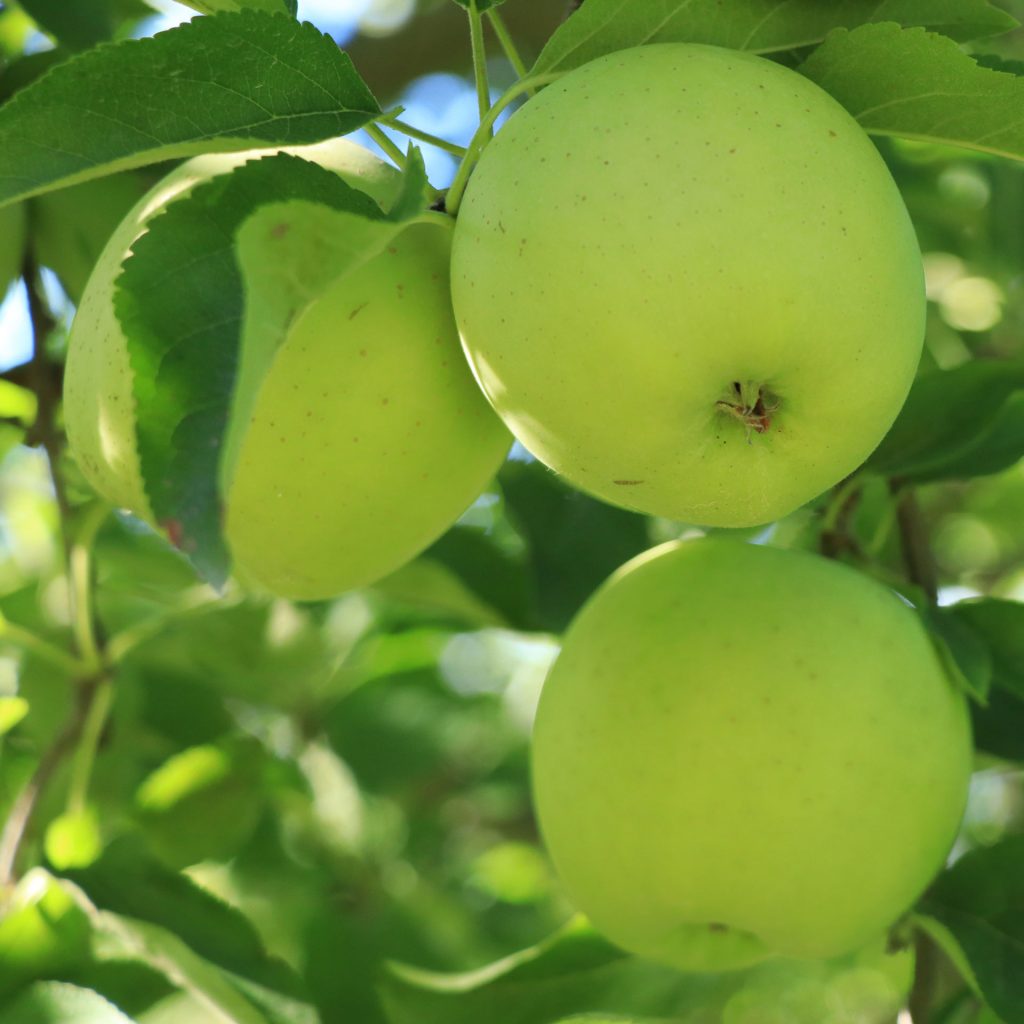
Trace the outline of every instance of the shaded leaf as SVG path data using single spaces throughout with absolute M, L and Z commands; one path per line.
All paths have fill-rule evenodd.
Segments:
M 301 990 L 295 978 L 285 965 L 267 955 L 254 927 L 240 912 L 199 887 L 187 878 L 162 866 L 136 841 L 121 840 L 110 844 L 99 860 L 87 868 L 64 872 L 101 909 L 161 926 L 172 933 L 199 956 L 234 974 L 293 997 L 301 997 Z
M 1024 1023 L 1024 836 L 1015 836 L 992 846 L 971 851 L 940 876 L 920 905 L 923 912 L 937 919 L 957 940 L 987 1002 L 1009 1024 Z
M 849 31 L 837 30 L 797 69 L 836 98 L 869 133 L 902 137 L 968 148 L 1024 160 L 1024 123 L 1018 114 L 1024 101 L 1024 77 L 981 66 L 949 38 L 919 29 L 902 29 L 896 24 L 876 24 Z
M 987 598 L 982 600 L 962 602 L 946 610 L 947 614 L 966 624 L 982 638 L 991 652 L 994 684 L 1024 700 L 1024 603 L 994 598 Z
M 0 1010 L 0 1024 L 133 1024 L 130 1018 L 96 992 L 63 982 L 47 981 L 33 984 L 16 1000 Z
M 347 56 L 312 25 L 252 11 L 197 19 L 151 38 L 107 44 L 58 65 L 0 107 L 0 203 L 153 162 L 210 151 L 247 149 L 261 143 L 295 145 L 343 135 L 361 126 L 381 111 Z
M 175 935 L 164 928 L 107 912 L 95 914 L 94 926 L 99 935 L 99 942 L 108 944 L 106 949 L 100 948 L 100 955 L 120 960 L 136 959 L 163 974 L 177 987 L 200 999 L 202 1003 L 227 1024 L 270 1024 L 269 1020 L 233 986 L 223 972 L 199 956 Z
M 991 437 L 1004 405 L 1017 389 L 1024 388 L 1024 364 L 976 360 L 947 371 L 935 371 L 924 374 L 915 381 L 904 407 L 889 432 L 865 465 L 870 471 L 915 481 L 940 478 L 957 469 L 963 472 L 970 454 L 984 448 L 982 438 Z
M 111 38 L 116 25 L 115 18 L 124 18 L 128 13 L 123 2 L 117 5 L 111 0 L 19 0 L 20 5 L 44 31 L 51 35 L 61 44 L 73 50 L 85 49 Z M 131 12 L 137 16 L 154 13 L 140 0 L 131 5 Z
M 1012 394 L 1001 404 L 997 403 L 996 411 L 990 422 L 972 437 L 967 438 L 962 446 L 951 452 L 932 472 L 920 475 L 916 479 L 964 479 L 993 474 L 1008 469 L 1024 458 L 1024 393 L 1019 391 Z
M 938 609 L 925 605 L 922 614 L 948 672 L 958 688 L 983 705 L 987 700 L 993 673 L 992 654 L 982 635 L 951 609 Z
M 997 688 L 991 690 L 986 708 L 971 702 L 971 712 L 974 743 L 977 748 L 998 757 L 1024 762 L 1024 701 L 1007 691 Z
M 506 463 L 499 475 L 499 483 L 505 498 L 508 516 L 516 524 L 527 541 L 534 578 L 532 584 L 538 600 L 539 627 L 560 633 L 597 586 L 622 564 L 648 547 L 647 520 L 641 515 L 599 502 L 566 485 L 552 472 L 538 462 L 525 463 L 513 460 Z
M 203 576 L 218 585 L 226 579 L 230 557 L 222 537 L 218 471 L 231 406 L 238 381 L 244 294 L 234 243 L 235 233 L 248 216 L 263 203 L 299 196 L 372 220 L 384 217 L 376 203 L 332 171 L 297 156 L 280 154 L 248 163 L 195 187 L 188 196 L 175 202 L 149 224 L 149 231 L 137 242 L 116 287 L 115 307 L 127 340 L 136 404 L 140 467 L 151 510 L 158 522 L 175 524 L 172 535 Z M 263 376 L 253 376 L 254 389 Z
M 758 53 L 781 52 L 821 42 L 833 28 L 853 28 L 869 22 L 893 22 L 907 26 L 923 26 L 962 41 L 1008 31 L 1017 24 L 1014 19 L 985 0 L 880 0 L 845 0 L 824 4 L 816 0 L 732 0 L 727 5 L 718 0 L 664 0 L 658 3 L 635 3 L 630 0 L 588 0 L 549 39 L 531 71 L 532 75 L 572 69 L 614 50 L 650 43 L 685 42 L 711 44 Z
M 30 201 L 32 215 L 32 242 L 37 262 L 55 271 L 67 295 L 77 304 L 80 300 L 89 276 L 107 240 L 124 217 L 145 192 L 147 184 L 138 172 L 110 176 L 46 194 Z M 4 208 L 0 215 L 1 219 L 8 208 Z
M 26 235 L 26 219 L 24 205 L 20 204 L 0 208 L 0 302 L 12 283 L 21 277 Z
M 247 9 L 271 13 L 284 12 L 294 16 L 297 6 L 297 0 L 181 0 L 185 5 L 201 13 L 210 15 L 227 12 L 235 12 Z
M 35 868 L 26 874 L 6 899 L 3 915 L 0 919 L 0 1000 L 11 995 L 28 982 L 77 968 L 87 959 L 90 927 L 87 918 L 60 884 L 42 868 Z M 0 1024 L 8 1024 L 8 1020 L 0 1014 Z

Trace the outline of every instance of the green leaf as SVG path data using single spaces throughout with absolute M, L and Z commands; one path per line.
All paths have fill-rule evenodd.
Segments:
M 719 0 L 671 0 L 656 4 L 635 3 L 631 0 L 588 0 L 549 39 L 531 71 L 531 75 L 570 70 L 607 53 L 647 43 L 687 42 L 711 44 L 758 53 L 781 52 L 819 43 L 835 28 L 853 28 L 871 22 L 893 22 L 907 26 L 923 26 L 963 41 L 1008 31 L 1017 25 L 1014 19 L 985 0 L 845 0 L 823 4 L 818 0 L 731 0 L 726 5 Z
M 961 447 L 947 453 L 947 457 L 928 475 L 927 479 L 965 479 L 998 473 L 1010 468 L 1024 458 L 1024 391 L 1012 393 L 1003 403 L 996 402 L 996 410 L 989 423 L 972 437 L 966 439 Z M 924 475 L 916 478 L 923 481 Z
M 797 69 L 836 98 L 869 133 L 901 137 L 973 149 L 1024 160 L 1024 123 L 1018 114 L 1024 101 L 1024 77 L 982 67 L 949 38 L 919 29 L 903 29 L 893 24 L 876 24 L 849 31 L 836 31 Z
M 78 304 L 89 276 L 107 240 L 124 217 L 145 192 L 147 186 L 140 174 L 129 172 L 103 178 L 49 193 L 30 201 L 32 225 L 32 243 L 37 262 L 55 271 L 67 295 Z M 9 207 L 0 210 L 0 220 L 7 211 Z
M 88 866 L 98 858 L 102 849 L 102 840 L 99 819 L 95 808 L 90 806 L 79 811 L 69 811 L 52 820 L 46 830 L 44 846 L 48 861 L 58 870 Z
M 24 206 L 20 204 L 0 208 L 0 302 L 13 282 L 21 277 L 26 235 L 26 219 Z
M 255 929 L 240 912 L 199 887 L 187 878 L 160 865 L 138 842 L 121 840 L 110 844 L 98 861 L 86 868 L 67 871 L 66 875 L 87 894 L 92 903 L 103 910 L 154 924 L 166 929 L 187 945 L 195 954 L 233 974 L 293 998 L 301 998 L 301 987 L 288 967 L 267 955 Z
M 1024 700 L 1018 698 L 1009 692 L 998 688 L 993 688 L 989 695 L 987 706 L 983 707 L 972 702 L 971 709 L 973 735 L 976 748 L 1000 758 L 1024 762 Z
M 992 437 L 1004 406 L 1017 389 L 1024 388 L 1024 365 L 1014 362 L 979 361 L 966 363 L 952 370 L 928 372 L 917 379 L 897 420 L 866 464 L 867 469 L 880 474 L 915 481 L 941 479 L 956 470 L 962 472 L 968 468 L 970 455 L 984 449 L 984 439 Z
M 266 801 L 261 776 L 263 765 L 262 748 L 253 743 L 236 742 L 193 747 L 179 752 L 163 763 L 143 781 L 136 794 L 140 814 L 150 841 L 165 863 L 180 869 L 204 860 L 223 861 L 237 853 L 253 833 Z
M 1014 836 L 991 847 L 972 850 L 940 876 L 921 904 L 921 910 L 939 921 L 957 940 L 988 1004 L 1009 1024 L 1022 1024 L 1024 1020 L 1024 836 Z
M 595 588 L 623 563 L 650 546 L 646 517 L 595 500 L 568 486 L 539 462 L 526 463 L 513 460 L 506 463 L 499 474 L 499 484 L 504 495 L 509 518 L 520 530 L 528 544 L 533 588 L 538 597 L 539 627 L 554 632 L 563 630 Z
M 104 45 L 60 64 L 0 107 L 0 204 L 147 163 L 218 150 L 244 150 L 260 143 L 290 145 L 313 142 L 351 132 L 380 113 L 379 107 L 347 57 L 330 38 L 308 23 L 301 25 L 284 16 L 247 12 L 197 19 L 151 38 Z
M 115 26 L 115 17 L 111 0 L 74 0 L 73 4 L 65 0 L 19 0 L 19 5 L 31 16 L 38 26 L 60 43 L 72 50 L 86 49 L 112 37 Z
M 259 388 L 292 324 L 332 283 L 382 252 L 391 240 L 426 209 L 426 178 L 421 157 L 409 162 L 398 199 L 387 217 L 372 216 L 369 208 L 334 203 L 332 208 L 299 198 L 264 206 L 251 215 L 238 233 L 238 257 L 245 285 L 246 302 L 237 381 L 220 474 L 222 492 L 227 492 Z M 437 215 L 436 223 L 450 229 L 452 220 Z
M 927 606 L 921 615 L 930 629 L 932 638 L 950 677 L 963 692 L 982 704 L 986 703 L 993 675 L 993 661 L 992 654 L 983 636 L 952 609 L 936 609 Z
M 95 992 L 63 982 L 47 981 L 33 984 L 16 1000 L 0 1010 L 0 1024 L 134 1024 L 117 1007 Z
M 483 12 L 506 1 L 504 0 L 453 0 L 456 4 L 468 10 L 474 5 L 479 12 Z
M 30 981 L 77 968 L 87 958 L 90 926 L 88 920 L 65 889 L 49 874 L 40 867 L 28 872 L 6 899 L 0 923 L 0 999 L 9 996 Z M 6 1020 L 0 1013 L 0 1024 L 6 1024 Z
M 17 696 L 0 697 L 0 737 L 12 730 L 29 712 L 29 703 L 24 698 Z
M 946 610 L 947 614 L 965 624 L 981 637 L 991 652 L 993 675 L 993 684 L 1024 700 L 1024 603 L 994 598 L 987 598 L 982 600 L 962 602 Z
M 116 287 L 115 306 L 128 343 L 138 415 L 137 426 L 141 470 L 151 509 L 206 578 L 219 585 L 226 577 L 230 558 L 220 532 L 221 518 L 218 473 L 235 385 L 250 379 L 239 365 L 244 295 L 233 237 L 247 217 L 263 203 L 295 197 L 350 211 L 354 220 L 382 220 L 383 213 L 370 197 L 354 189 L 339 174 L 296 156 L 280 154 L 248 163 L 198 186 L 150 223 L 148 232 L 136 244 Z M 263 377 L 255 376 L 249 386 L 256 387 Z
M 494 608 L 510 626 L 522 629 L 532 628 L 536 618 L 534 610 L 535 598 L 530 585 L 529 570 L 521 553 L 512 554 L 496 542 L 493 529 L 486 531 L 467 526 L 455 526 L 424 552 L 423 558 L 440 563 L 456 576 L 489 607 Z
M 235 12 L 247 9 L 272 13 L 278 13 L 283 11 L 294 16 L 296 12 L 297 0 L 181 0 L 184 4 L 201 13 L 210 15 L 226 12 Z
M 99 957 L 106 959 L 136 960 L 163 974 L 177 987 L 190 994 L 227 1024 L 270 1024 L 267 1018 L 233 986 L 223 972 L 199 956 L 176 936 L 164 928 L 107 912 L 99 912 L 94 914 L 94 929 L 98 934 Z

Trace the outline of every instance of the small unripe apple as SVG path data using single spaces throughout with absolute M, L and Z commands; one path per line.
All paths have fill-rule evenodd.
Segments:
M 461 351 L 452 316 L 447 283 L 451 231 L 442 224 L 419 224 L 403 230 L 384 252 L 335 282 L 291 327 L 254 402 L 231 478 L 223 489 L 226 537 L 240 576 L 284 597 L 315 600 L 372 582 L 411 559 L 447 529 L 484 488 L 504 458 L 509 442 L 507 431 L 479 391 Z M 90 279 L 72 328 L 65 379 L 65 416 L 70 444 L 89 481 L 112 503 L 154 520 L 140 474 L 136 434 L 136 409 L 127 344 L 114 310 L 115 281 L 134 242 L 160 210 L 195 186 L 262 153 L 201 157 L 186 163 L 140 201 L 110 239 Z M 400 183 L 394 170 L 351 142 L 338 141 L 290 151 L 328 167 L 386 207 Z
M 772 953 L 821 959 L 851 951 L 878 936 L 911 906 L 940 867 L 953 841 L 965 802 L 973 752 L 964 698 L 949 681 L 926 631 L 913 611 L 889 590 L 859 572 L 811 555 L 717 539 L 700 539 L 662 546 L 630 562 L 597 592 L 572 624 L 542 693 L 533 740 L 533 775 L 539 826 L 570 897 L 609 939 L 638 954 L 686 969 L 719 969 L 751 963 Z
M 786 515 L 852 472 L 880 442 L 905 400 L 922 351 L 925 307 L 922 266 L 914 231 L 896 186 L 870 139 L 847 112 L 815 84 L 785 67 L 749 54 L 701 45 L 657 44 L 611 53 L 567 74 L 516 111 L 483 153 L 458 211 L 451 280 L 457 321 L 476 374 L 492 403 L 527 449 L 578 487 L 613 503 L 691 523 L 737 527 L 764 523 Z

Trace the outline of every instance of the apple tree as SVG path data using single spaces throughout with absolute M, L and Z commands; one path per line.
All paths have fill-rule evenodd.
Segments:
M 1 0 L 0 7 L 0 619 L 0 1024 L 1024 1024 L 1024 41 L 1024 0 L 558 0 L 351 0 Z

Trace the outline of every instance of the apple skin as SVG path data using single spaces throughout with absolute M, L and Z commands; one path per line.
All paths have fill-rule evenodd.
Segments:
M 820 88 L 791 70 L 750 54 L 701 45 L 657 44 L 611 53 L 567 74 L 518 110 L 484 151 L 459 208 L 453 254 L 453 300 L 462 339 L 478 379 L 496 409 L 528 450 L 579 488 L 615 504 L 696 524 L 743 527 L 781 518 L 848 475 L 874 450 L 901 408 L 918 365 L 924 333 L 925 297 L 920 251 L 900 194 L 872 142 L 847 112 Z
M 943 863 L 962 817 L 973 756 L 965 699 L 950 683 L 917 615 L 890 591 L 856 571 L 811 555 L 720 539 L 704 538 L 665 545 L 635 558 L 603 585 L 573 622 L 543 690 L 536 719 L 532 757 L 535 803 L 544 840 L 571 899 L 610 940 L 635 953 L 687 970 L 729 969 L 774 954 L 820 959 L 840 955 L 866 945 L 910 907 Z
M 321 599 L 374 581 L 411 559 L 447 529 L 484 488 L 504 459 L 511 439 L 477 388 L 460 348 L 448 297 L 450 228 L 435 223 L 406 228 L 383 253 L 337 283 L 300 318 L 281 347 L 257 397 L 231 479 L 224 489 L 226 535 L 239 577 L 249 584 L 294 599 Z M 153 518 L 140 476 L 135 427 L 136 408 L 127 345 L 114 310 L 114 287 L 121 265 L 146 224 L 173 200 L 205 180 L 273 150 L 201 157 L 182 165 L 141 200 L 112 235 L 90 279 L 72 329 L 65 378 L 65 417 L 70 445 L 88 479 L 101 495 L 152 523 Z M 345 139 L 327 143 L 287 150 L 328 167 L 384 205 L 394 196 L 400 180 L 392 168 Z
M 480 495 L 503 461 L 512 439 L 474 382 L 454 329 L 448 288 L 451 230 L 445 226 L 416 225 L 406 229 L 384 253 L 338 281 L 296 322 L 261 390 L 227 496 L 227 536 L 237 561 L 270 589 L 289 596 L 316 597 L 337 591 L 336 579 L 353 586 L 370 583 L 407 562 L 437 538 Z

